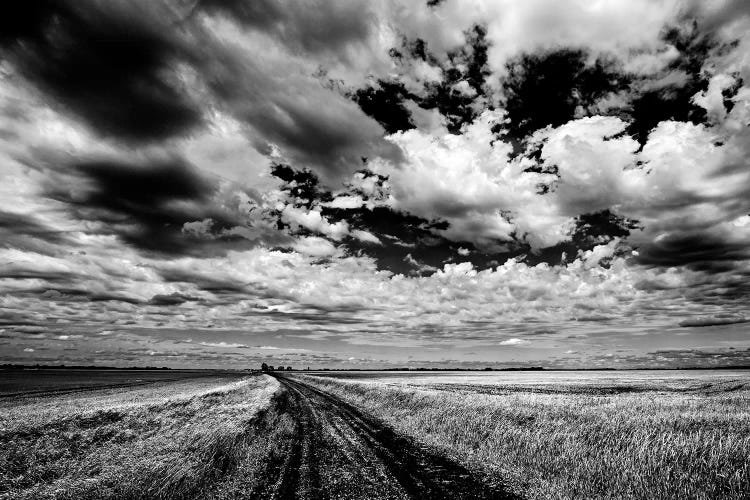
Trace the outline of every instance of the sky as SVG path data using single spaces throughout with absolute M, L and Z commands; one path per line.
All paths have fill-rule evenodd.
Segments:
M 0 363 L 245 368 L 265 363 L 300 368 L 453 367 L 644 368 L 750 365 L 750 6 L 743 0 L 483 1 L 350 0 L 345 2 L 274 0 L 37 0 L 3 5 L 0 27 Z

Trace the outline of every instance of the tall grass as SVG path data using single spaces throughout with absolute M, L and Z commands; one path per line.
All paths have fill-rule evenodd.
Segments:
M 603 395 L 553 387 L 545 392 L 536 387 L 495 394 L 483 387 L 479 393 L 464 385 L 451 388 L 442 383 L 440 389 L 379 381 L 351 380 L 306 376 L 305 381 L 373 413 L 399 430 L 436 447 L 470 465 L 485 471 L 490 478 L 502 478 L 514 491 L 528 498 L 551 499 L 591 498 L 737 499 L 750 497 L 750 391 L 742 384 L 721 384 L 712 389 L 710 384 L 700 391 L 690 389 L 661 392 L 657 386 L 632 392 L 623 389 L 620 393 Z
M 268 455 L 266 438 L 257 439 L 258 424 L 265 416 L 279 387 L 277 381 L 264 375 L 199 393 L 186 398 L 180 393 L 167 396 L 158 404 L 147 398 L 148 404 L 91 410 L 71 415 L 63 411 L 60 419 L 48 418 L 38 425 L 25 425 L 20 420 L 0 431 L 0 497 L 17 499 L 58 498 L 82 499 L 117 498 L 185 498 L 205 496 L 211 491 L 220 492 L 230 473 L 257 455 Z

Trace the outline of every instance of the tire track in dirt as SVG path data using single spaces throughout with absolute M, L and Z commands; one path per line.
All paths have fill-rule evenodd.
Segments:
M 355 499 L 512 499 L 516 497 L 498 487 L 486 484 L 474 473 L 452 460 L 416 443 L 411 439 L 397 433 L 381 422 L 336 397 L 289 377 L 276 375 L 286 392 L 287 403 L 285 407 L 295 421 L 295 431 L 286 445 L 286 456 L 283 464 L 275 470 L 274 486 L 268 497 L 278 499 L 316 499 L 320 498 Z

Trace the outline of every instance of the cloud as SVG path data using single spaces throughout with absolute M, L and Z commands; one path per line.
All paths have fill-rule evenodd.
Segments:
M 279 354 L 314 363 L 358 363 L 432 352 L 435 360 L 477 361 L 475 353 L 521 362 L 555 358 L 565 345 L 567 362 L 680 364 L 740 362 L 747 341 L 740 335 L 750 292 L 750 191 L 749 17 L 741 3 L 657 2 L 513 2 L 405 2 L 398 0 L 311 3 L 225 0 L 103 3 L 85 0 L 68 5 L 45 1 L 0 15 L 0 54 L 5 62 L 0 87 L 0 317 L 2 342 L 20 339 L 52 360 L 152 360 L 179 363 L 246 363 L 244 345 L 259 360 Z M 8 356 L 24 357 L 23 344 Z
M 179 305 L 189 301 L 197 300 L 194 297 L 188 296 L 175 292 L 170 294 L 157 294 L 152 297 L 149 301 L 149 305 L 160 306 L 170 306 Z
M 510 338 L 499 342 L 499 345 L 504 346 L 514 346 L 529 345 L 530 341 L 524 339 L 514 338 Z
M 86 0 L 72 5 L 47 1 L 5 10 L 0 47 L 6 58 L 19 73 L 53 99 L 89 124 L 91 128 L 102 134 L 131 141 L 156 140 L 184 133 L 201 124 L 202 116 L 198 103 L 180 82 L 179 64 L 189 57 L 184 44 L 169 27 L 169 23 L 176 21 L 162 5 L 140 1 L 136 10 L 120 2 L 104 6 Z
M 372 244 L 381 245 L 381 241 L 376 236 L 371 233 L 367 231 L 355 229 L 350 232 L 352 236 L 363 242 Z
M 679 326 L 684 327 L 704 327 L 726 325 L 736 324 L 750 322 L 750 320 L 744 317 L 734 316 L 723 317 L 719 316 L 715 316 L 711 317 L 701 317 L 679 321 Z
M 370 35 L 375 20 L 369 3 L 360 0 L 341 5 L 331 4 L 324 1 L 316 1 L 305 6 L 292 1 L 276 2 L 263 0 L 250 4 L 237 0 L 205 0 L 196 7 L 205 11 L 222 13 L 246 27 L 266 32 L 274 39 L 278 40 L 286 46 L 294 53 L 330 54 L 335 57 L 347 58 L 341 51 L 341 47 L 350 44 L 365 44 Z
M 316 210 L 309 210 L 311 211 L 302 210 L 291 205 L 287 205 L 281 213 L 281 221 L 290 224 L 294 227 L 301 227 L 317 233 L 322 234 L 336 241 L 340 241 L 345 235 L 349 234 L 349 228 L 346 221 L 340 221 L 332 224 Z
M 340 250 L 327 240 L 323 238 L 312 236 L 308 236 L 298 239 L 293 248 L 300 253 L 308 256 L 320 258 L 330 257 L 341 254 Z
M 246 344 L 232 343 L 223 342 L 223 341 L 221 342 L 200 342 L 199 345 L 207 347 L 215 347 L 231 349 L 247 349 L 248 347 Z
M 76 218 L 106 224 L 106 230 L 116 234 L 126 242 L 144 250 L 168 253 L 188 252 L 193 247 L 182 231 L 184 224 L 196 220 L 209 218 L 221 227 L 228 228 L 238 223 L 238 219 L 232 220 L 229 213 L 212 202 L 219 188 L 217 181 L 200 172 L 180 159 L 166 157 L 134 162 L 115 158 L 75 162 L 49 177 L 55 181 L 45 183 L 46 196 L 57 201 L 66 203 Z
M 351 196 L 348 195 L 344 196 L 339 196 L 335 198 L 330 202 L 328 202 L 323 205 L 331 208 L 346 209 L 351 209 L 360 208 L 364 203 L 363 199 L 359 196 Z

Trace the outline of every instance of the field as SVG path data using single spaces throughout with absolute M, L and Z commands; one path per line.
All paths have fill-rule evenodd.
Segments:
M 528 498 L 748 498 L 750 494 L 750 373 L 743 371 L 637 372 L 523 372 L 477 373 L 329 373 L 303 377 L 307 383 L 335 395 L 383 419 L 399 431 L 434 446 L 469 466 L 483 470 L 487 476 L 505 478 L 514 492 Z
M 42 371 L 5 372 L 0 394 L 0 499 L 197 498 L 508 498 L 550 499 L 601 498 L 672 499 L 749 498 L 750 481 L 750 371 L 619 372 L 299 372 L 268 375 L 203 371 Z
M 57 391 L 51 382 L 52 372 L 12 374 L 8 379 L 25 380 L 25 394 L 19 394 L 22 385 L 5 383 L 6 391 L 0 399 L 0 498 L 14 499 L 61 498 L 175 498 L 219 496 L 230 491 L 239 467 L 268 461 L 274 445 L 269 441 L 282 426 L 268 410 L 280 385 L 271 377 L 250 377 L 233 374 L 173 372 L 169 375 L 138 372 L 57 373 L 60 383 Z M 258 486 L 261 478 L 243 474 L 243 492 Z M 81 384 L 86 376 L 96 383 L 83 389 Z M 253 465 L 253 471 L 263 471 Z

